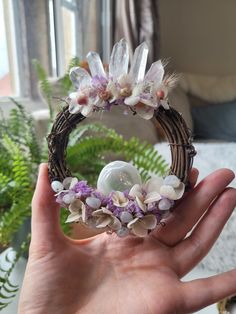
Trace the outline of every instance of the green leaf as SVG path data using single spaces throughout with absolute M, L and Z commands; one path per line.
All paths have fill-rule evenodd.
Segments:
M 75 140 L 70 141 L 67 151 L 67 160 L 69 165 L 73 172 L 79 173 L 83 177 L 90 177 L 89 183 L 95 183 L 99 173 L 104 166 L 109 155 L 114 154 L 122 158 L 127 161 L 131 161 L 140 171 L 143 180 L 147 180 L 150 176 L 152 174 L 164 175 L 168 168 L 168 165 L 160 154 L 156 150 L 153 146 L 136 138 L 132 138 L 129 140 L 124 140 L 124 138 L 113 130 L 97 124 L 95 125 L 86 125 L 78 128 L 74 135 L 77 139 L 77 143 Z M 89 134 L 83 137 L 86 133 Z
M 35 59 L 31 61 L 34 66 L 37 74 L 41 89 L 46 100 L 49 108 L 50 113 L 50 117 L 51 119 L 53 118 L 52 99 L 53 94 L 52 92 L 52 88 L 48 80 L 46 72 L 39 62 L 39 61 Z
M 30 239 L 29 235 L 26 240 L 22 244 L 18 252 L 17 251 L 13 260 L 9 260 L 8 254 L 14 250 L 10 251 L 5 255 L 5 259 L 10 265 L 9 269 L 8 270 L 4 270 L 4 274 L 0 278 L 0 309 L 4 308 L 11 303 L 13 298 L 15 297 L 16 293 L 19 289 L 19 285 L 12 284 L 9 279 L 11 274 L 15 267 L 17 262 L 24 252 L 28 249 Z M 5 300 L 9 300 L 10 298 L 10 302 L 5 302 Z
M 12 298 L 17 294 L 11 294 L 7 296 L 0 292 L 0 299 L 8 299 Z M 6 289 L 5 288 L 5 290 L 6 290 Z
M 11 302 L 4 303 L 0 302 L 0 310 L 1 310 L 7 307 Z

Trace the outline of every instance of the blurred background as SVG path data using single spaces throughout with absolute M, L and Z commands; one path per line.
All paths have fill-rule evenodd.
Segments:
M 201 0 L 197 1 L 189 0 L 172 1 L 168 0 L 145 0 L 141 1 L 127 0 L 45 0 L 38 1 L 21 0 L 0 0 L 0 103 L 7 107 L 6 97 L 13 96 L 29 103 L 29 110 L 39 108 L 40 99 L 37 84 L 37 79 L 31 60 L 37 58 L 49 76 L 54 78 L 62 76 L 65 72 L 71 59 L 76 56 L 81 60 L 85 59 L 87 52 L 93 50 L 99 52 L 104 62 L 109 62 L 109 57 L 113 43 L 123 37 L 127 39 L 132 51 L 141 41 L 146 41 L 150 47 L 149 58 L 149 64 L 159 58 L 169 61 L 169 69 L 182 74 L 182 79 L 175 93 L 173 103 L 183 114 L 190 128 L 194 130 L 195 138 L 235 141 L 236 130 L 233 121 L 235 114 L 236 84 L 236 43 L 234 39 L 236 2 L 232 0 Z M 225 125 L 231 126 L 225 131 Z
M 27 234 L 29 233 L 30 203 L 36 180 L 38 163 L 47 160 L 47 148 L 45 144 L 45 136 L 51 126 L 49 104 L 55 112 L 59 109 L 58 100 L 52 97 L 65 97 L 70 90 L 68 71 L 69 64 L 78 57 L 80 62 L 86 59 L 86 55 L 90 50 L 98 51 L 104 63 L 108 63 L 113 44 L 124 37 L 128 41 L 131 54 L 140 43 L 146 41 L 149 47 L 149 65 L 160 58 L 168 62 L 167 71 L 181 74 L 178 85 L 169 96 L 170 104 L 182 113 L 188 126 L 192 131 L 197 152 L 194 164 L 200 171 L 200 179 L 220 167 L 228 167 L 236 172 L 236 125 L 236 42 L 235 38 L 236 22 L 236 0 L 62 0 L 0 0 L 0 110 L 6 117 L 10 117 L 8 123 L 2 116 L 0 120 L 0 252 L 12 246 L 15 250 L 15 238 L 21 243 L 18 232 L 27 217 Z M 125 117 L 121 108 L 113 108 L 114 115 L 105 114 L 87 119 L 91 122 L 100 121 L 105 126 L 114 128 L 118 132 L 116 148 L 119 153 L 123 152 L 119 134 L 123 135 L 122 143 L 132 136 L 137 136 L 132 148 L 143 147 L 137 140 L 145 140 L 153 144 L 164 140 L 161 130 L 156 128 L 151 120 L 144 121 L 131 115 Z M 236 227 L 236 214 L 233 214 L 223 233 L 211 252 L 187 279 L 207 276 L 231 269 L 236 265 Z M 98 156 L 94 142 L 90 142 L 92 149 L 88 150 L 78 167 L 78 157 L 82 144 L 75 142 L 71 143 L 77 145 L 73 155 L 68 154 L 68 159 L 76 170 L 84 168 L 84 161 L 91 160 L 90 170 L 95 157 L 91 159 L 91 152 Z M 23 275 L 26 260 L 11 258 L 17 270 L 12 276 L 14 282 L 20 286 Z M 99 129 L 100 134 L 96 141 L 103 144 L 104 151 L 99 151 L 101 159 L 100 167 L 104 166 L 103 155 L 107 141 L 115 136 L 106 129 Z M 166 141 L 155 146 L 166 161 L 170 162 L 170 153 Z M 26 192 L 22 193 L 18 163 L 19 159 L 24 167 L 22 171 L 27 181 Z M 16 313 L 17 296 L 11 305 L 2 311 L 6 314 Z M 201 313 L 218 313 L 215 305 L 201 311 Z M 33 116 L 29 117 L 19 105 L 16 110 L 11 97 Z M 96 168 L 92 174 L 95 179 L 101 168 Z M 2 254 L 0 265 L 5 267 L 5 258 Z M 26 198 L 19 203 L 18 192 Z M 37 58 L 39 67 L 31 62 Z M 15 210 L 15 199 L 19 205 Z M 22 139 L 24 146 L 18 146 Z M 131 160 L 132 153 L 126 159 Z M 9 193 L 7 198 L 6 185 Z M 236 187 L 236 182 L 231 183 Z

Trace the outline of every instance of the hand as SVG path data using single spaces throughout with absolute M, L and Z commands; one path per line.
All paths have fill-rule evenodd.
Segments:
M 226 188 L 235 176 L 230 170 L 224 169 L 216 171 L 203 180 L 180 201 L 165 227 L 160 226 L 146 238 L 139 238 L 132 236 L 125 238 L 118 238 L 115 234 L 111 235 L 104 233 L 85 240 L 74 240 L 65 236 L 60 229 L 59 222 L 59 208 L 55 201 L 48 179 L 47 165 L 43 164 L 40 168 L 37 186 L 32 203 L 32 239 L 30 247 L 29 258 L 24 279 L 19 305 L 19 314 L 62 314 L 89 313 L 104 314 L 108 313 L 131 314 L 158 314 L 188 313 L 196 311 L 225 297 L 236 293 L 236 269 L 210 278 L 183 283 L 180 279 L 194 267 L 208 252 L 218 237 L 236 204 L 236 189 Z M 197 170 L 193 169 L 191 173 L 191 180 L 193 186 L 197 179 Z M 190 235 L 186 236 L 197 222 L 197 226 Z

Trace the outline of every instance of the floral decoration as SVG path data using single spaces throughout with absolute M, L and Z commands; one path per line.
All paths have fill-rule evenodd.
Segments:
M 186 186 L 174 175 L 170 175 L 164 178 L 153 177 L 142 184 L 134 184 L 129 190 L 121 191 L 111 191 L 109 194 L 105 195 L 96 189 L 89 186 L 86 181 L 79 181 L 75 178 L 66 178 L 63 182 L 55 181 L 52 182 L 52 188 L 57 192 L 56 197 L 56 201 L 64 207 L 67 207 L 70 213 L 66 222 L 79 222 L 84 223 L 94 228 L 104 228 L 115 233 L 122 238 L 130 233 L 140 237 L 144 237 L 158 225 L 163 219 L 167 217 L 176 200 L 180 199 L 183 195 Z
M 176 76 L 164 77 L 164 65 L 160 60 L 153 63 L 145 75 L 148 52 L 148 48 L 145 42 L 140 45 L 135 49 L 133 58 L 129 70 L 129 48 L 125 39 L 122 39 L 114 45 L 111 55 L 108 71 L 105 70 L 99 55 L 95 52 L 88 52 L 87 59 L 89 67 L 89 72 L 81 67 L 73 67 L 70 72 L 70 78 L 76 90 L 68 96 L 69 110 L 71 114 L 80 113 L 88 118 L 94 111 L 103 110 L 109 110 L 112 105 L 123 105 L 134 113 L 136 113 L 145 119 L 149 119 L 153 117 L 155 110 L 160 106 L 167 110 L 169 109 L 167 97 L 169 91 L 175 84 L 176 80 Z
M 61 181 L 53 181 L 51 187 L 56 193 L 56 201 L 68 209 L 70 213 L 66 222 L 80 222 L 99 229 L 103 228 L 115 233 L 120 237 L 125 237 L 130 233 L 143 238 L 160 223 L 168 214 L 173 206 L 175 201 L 181 198 L 186 186 L 174 175 L 170 175 L 164 178 L 154 177 L 143 183 L 141 177 L 136 168 L 129 164 L 121 161 L 115 161 L 103 168 L 98 179 L 97 189 L 89 186 L 86 181 L 80 181 L 76 178 L 68 177 Z M 175 85 L 176 79 L 174 75 L 168 77 L 164 76 L 164 65 L 160 60 L 153 63 L 146 73 L 146 68 L 148 48 L 144 42 L 135 49 L 133 58 L 129 69 L 129 48 L 125 39 L 121 39 L 113 48 L 108 69 L 106 71 L 99 56 L 96 52 L 88 52 L 87 59 L 89 67 L 88 71 L 81 67 L 73 67 L 70 72 L 70 78 L 76 90 L 68 96 L 70 114 L 76 114 L 80 113 L 86 117 L 90 116 L 94 111 L 109 110 L 112 105 L 123 105 L 134 113 L 145 119 L 151 119 L 156 109 L 161 106 L 166 110 L 170 109 L 167 97 L 170 89 Z

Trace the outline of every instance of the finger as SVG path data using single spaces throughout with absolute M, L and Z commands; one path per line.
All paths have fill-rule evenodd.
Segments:
M 213 276 L 209 278 L 199 279 L 184 283 L 183 283 L 182 287 L 182 291 L 184 299 L 183 312 L 185 313 L 194 312 L 202 308 L 217 302 L 222 299 L 235 294 L 236 292 L 236 269 L 224 273 L 219 275 Z
M 189 178 L 190 188 L 194 188 L 196 184 L 199 174 L 199 172 L 197 168 L 192 168 L 190 172 Z
M 169 217 L 166 223 L 165 227 L 159 226 L 156 231 L 155 236 L 161 241 L 167 245 L 173 246 L 183 239 L 186 235 L 193 227 L 204 213 L 216 196 L 220 194 L 234 178 L 234 174 L 231 170 L 227 169 L 221 169 L 214 172 L 201 181 L 185 198 L 174 210 Z
M 60 232 L 59 213 L 59 205 L 55 201 L 54 191 L 52 191 L 48 177 L 48 168 L 47 164 L 41 164 L 39 169 L 39 173 L 36 187 L 34 195 L 32 201 L 32 240 L 36 240 L 38 241 L 42 240 L 46 238 L 49 239 L 53 237 Z
M 175 247 L 173 252 L 174 256 L 174 260 L 177 261 L 178 268 L 177 271 L 179 277 L 183 277 L 187 273 L 201 261 L 203 257 L 207 254 L 219 236 L 226 223 L 233 211 L 236 205 L 236 189 L 229 188 L 224 191 L 214 202 L 210 207 L 190 236 L 180 243 Z

